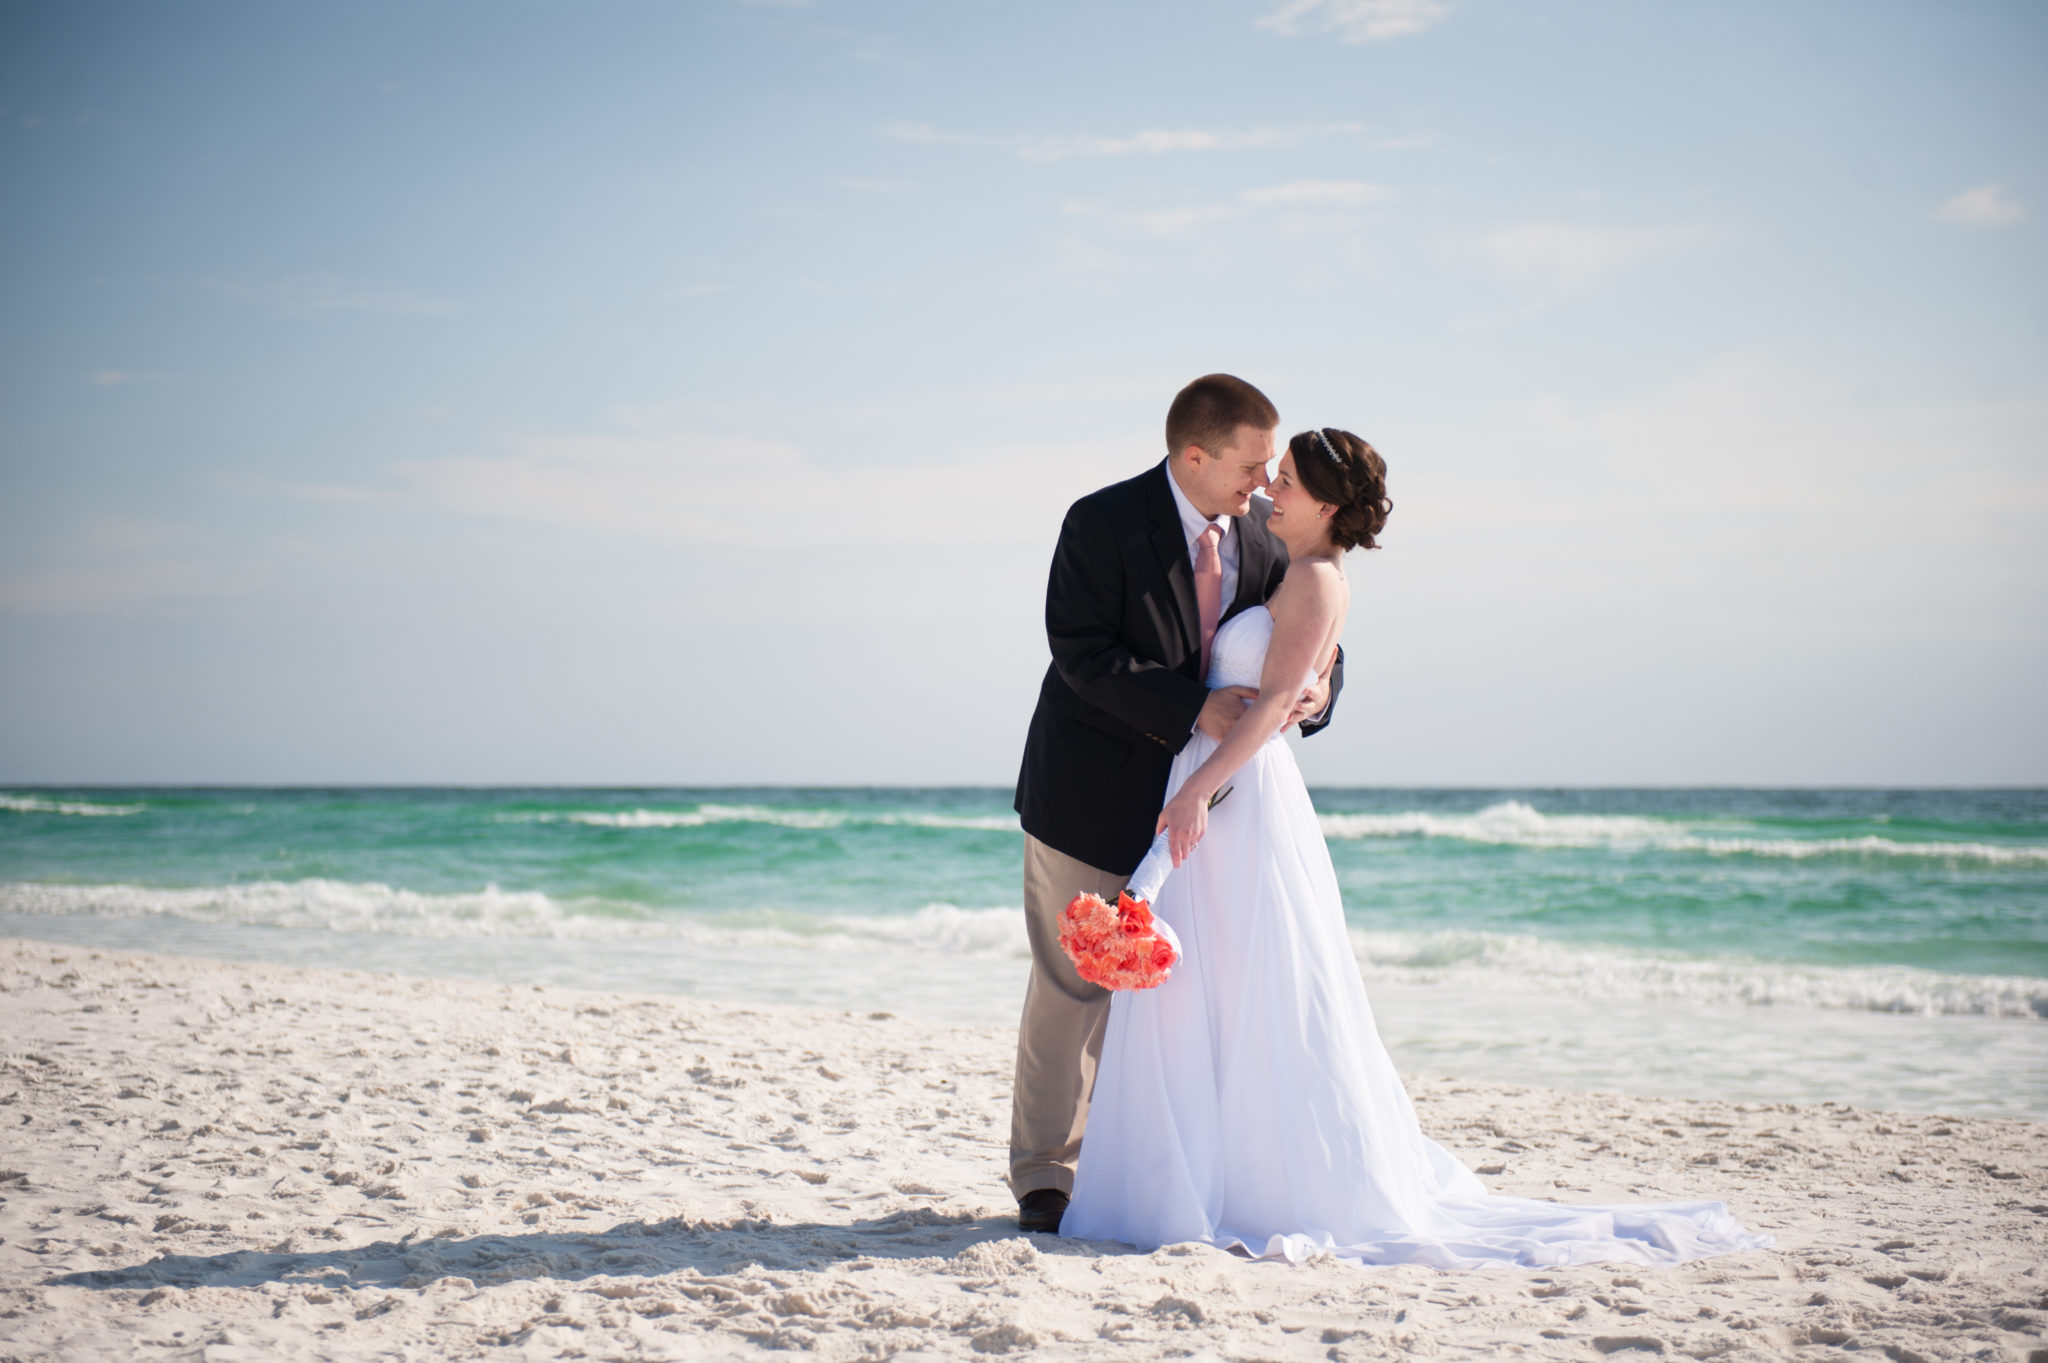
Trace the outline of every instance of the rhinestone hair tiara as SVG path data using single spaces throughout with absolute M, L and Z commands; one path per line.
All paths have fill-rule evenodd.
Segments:
M 1341 471 L 1347 468 L 1346 462 L 1338 453 L 1321 428 L 1317 428 L 1314 433 L 1328 459 Z

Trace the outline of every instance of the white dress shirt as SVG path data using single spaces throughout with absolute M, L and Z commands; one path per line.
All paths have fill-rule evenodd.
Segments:
M 1218 547 L 1222 565 L 1221 615 L 1228 613 L 1236 591 L 1239 566 L 1239 541 L 1234 529 L 1235 517 L 1217 517 L 1214 523 L 1222 526 L 1223 534 Z M 1169 483 L 1187 541 L 1192 566 L 1195 541 L 1211 522 L 1202 516 L 1193 506 L 1174 477 L 1170 460 L 1167 466 Z M 1304 722 L 1326 722 L 1330 707 L 1327 701 L 1322 710 Z
M 1222 570 L 1219 619 L 1230 610 L 1236 592 L 1239 567 L 1239 538 L 1234 532 L 1234 517 L 1220 516 L 1212 522 L 1197 511 L 1181 488 L 1169 460 L 1167 464 L 1168 479 L 1187 542 L 1190 565 L 1192 569 L 1196 540 L 1211 523 L 1218 525 L 1222 531 L 1219 548 Z

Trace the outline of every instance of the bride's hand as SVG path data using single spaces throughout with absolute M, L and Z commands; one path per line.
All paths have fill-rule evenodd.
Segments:
M 1159 816 L 1154 832 L 1169 831 L 1169 847 L 1174 867 L 1181 866 L 1205 834 L 1209 802 L 1192 791 L 1183 790 L 1170 801 Z

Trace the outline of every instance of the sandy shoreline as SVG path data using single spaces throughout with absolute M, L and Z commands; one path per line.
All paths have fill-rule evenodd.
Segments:
M 0 954 L 0 1358 L 725 1358 L 796 1348 L 839 1360 L 1014 1354 L 1085 1358 L 1353 1359 L 1422 1354 L 1572 1358 L 1665 1355 L 2029 1359 L 2048 1335 L 2048 1125 L 1792 1105 L 1642 1099 L 1443 1081 L 1412 1083 L 1426 1126 L 1501 1191 L 1585 1201 L 1719 1197 L 1778 1247 L 1659 1272 L 1617 1267 L 1468 1273 L 1243 1262 L 1203 1247 L 1140 1255 L 1118 1247 L 1018 1235 L 1002 1182 L 1011 1038 L 1003 1029 L 637 996 L 231 964 L 5 940 Z

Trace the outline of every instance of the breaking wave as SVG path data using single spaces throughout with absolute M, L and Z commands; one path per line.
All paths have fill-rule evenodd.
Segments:
M 1445 985 L 1497 992 L 1561 995 L 1606 1000 L 1677 1001 L 1917 1014 L 2048 1018 L 2048 978 L 1943 973 L 1903 966 L 1835 966 L 1763 961 L 1741 956 L 1690 956 L 1565 943 L 1527 935 L 1456 931 L 1425 933 L 1369 932 L 1352 930 L 1353 949 L 1368 982 Z
M 140 813 L 147 807 L 143 804 L 110 805 L 81 801 L 65 801 L 0 792 L 0 810 L 29 814 L 52 814 L 81 817 L 121 817 Z
M 766 806 L 705 804 L 686 811 L 648 810 L 513 813 L 496 816 L 503 822 L 570 823 L 609 828 L 640 829 L 686 828 L 735 823 L 753 823 L 799 829 L 829 829 L 844 826 L 898 826 L 977 831 L 1018 832 L 1020 826 L 1015 816 L 968 816 L 898 812 L 872 813 L 840 810 L 783 808 Z
M 1623 815 L 1550 815 L 1512 799 L 1466 815 L 1412 811 L 1382 814 L 1326 813 L 1319 819 L 1326 837 L 1342 840 L 1422 838 L 1535 849 L 1579 849 L 1644 850 L 1799 860 L 1822 858 L 1889 859 L 1928 864 L 2048 867 L 2048 846 L 1967 841 L 1910 841 L 1878 836 L 1803 838 L 1757 836 L 1743 825 L 1717 825 Z M 502 822 L 565 823 L 601 828 L 651 830 L 754 824 L 801 830 L 827 830 L 845 827 L 906 827 L 985 832 L 1020 832 L 1015 814 L 981 816 L 705 803 L 688 809 L 594 810 L 508 813 L 494 816 Z
M 199 923 L 440 938 L 563 938 L 634 941 L 634 951 L 747 952 L 774 951 L 884 953 L 909 972 L 1016 970 L 1030 954 L 1021 912 L 1014 907 L 968 908 L 935 902 L 903 915 L 822 915 L 770 910 L 717 914 L 659 911 L 617 900 L 561 900 L 535 891 L 414 892 L 379 884 L 312 879 L 181 889 L 120 885 L 0 884 L 0 914 L 178 918 Z M 1410 933 L 1352 931 L 1352 944 L 1367 981 L 1614 1000 L 1659 1000 L 1878 1012 L 2048 1018 L 2048 979 L 1942 973 L 1900 966 L 1831 966 L 1761 961 L 1740 956 L 1701 957 L 1564 943 L 1527 935 L 1453 931 Z M 871 972 L 871 961 L 848 967 Z
M 1915 842 L 1879 837 L 1792 839 L 1741 835 L 1711 836 L 1685 823 L 1630 816 L 1546 815 L 1521 801 L 1506 801 L 1468 815 L 1409 812 L 1389 814 L 1323 814 L 1320 820 L 1325 836 L 1335 839 L 1400 838 L 1418 837 L 1531 848 L 1590 848 L 1635 849 L 1798 859 L 1837 856 L 1987 864 L 2048 866 L 2048 846 L 1936 841 Z

